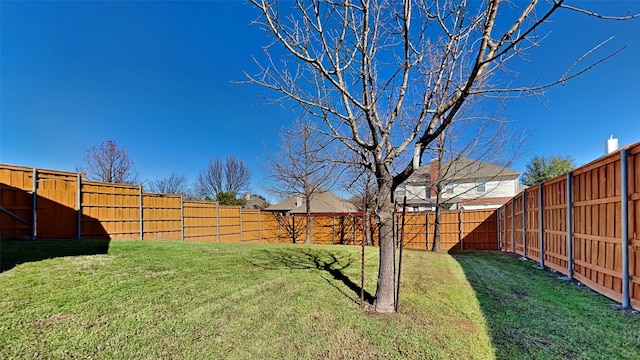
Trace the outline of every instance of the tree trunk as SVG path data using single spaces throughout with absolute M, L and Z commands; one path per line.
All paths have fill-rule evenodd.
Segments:
M 306 231 L 305 244 L 310 244 L 311 242 L 311 226 L 310 217 L 311 219 L 310 212 L 310 196 L 306 196 Z
M 441 224 L 441 209 L 439 205 L 439 201 L 436 202 L 435 213 L 434 229 L 433 236 L 433 242 L 432 251 L 436 252 L 440 252 L 441 250 L 440 236 L 441 230 L 440 226 Z
M 395 312 L 395 268 L 393 227 L 394 225 L 393 216 L 394 210 L 391 195 L 391 181 L 379 180 L 379 187 L 380 191 L 378 201 L 376 219 L 378 222 L 380 234 L 379 247 L 380 256 L 379 265 L 379 272 L 377 281 L 376 298 L 374 305 L 376 312 L 383 313 L 391 313 Z
M 292 225 L 291 229 L 292 243 L 295 244 L 296 244 L 297 233 L 296 229 L 295 220 L 295 216 L 292 216 Z

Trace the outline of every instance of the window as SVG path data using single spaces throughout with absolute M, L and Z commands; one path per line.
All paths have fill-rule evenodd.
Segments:
M 448 194 L 453 194 L 454 192 L 454 184 L 452 183 L 447 183 L 445 187 L 445 193 Z
M 486 191 L 486 180 L 484 179 L 477 179 L 476 182 L 476 192 L 479 193 L 485 193 Z

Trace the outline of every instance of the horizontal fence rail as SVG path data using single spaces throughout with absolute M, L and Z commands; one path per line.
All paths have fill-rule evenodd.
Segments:
M 515 253 L 540 263 L 540 267 L 548 267 L 582 283 L 602 294 L 621 303 L 622 309 L 631 307 L 640 310 L 640 187 L 640 143 L 636 143 L 579 168 L 567 174 L 529 188 L 516 196 L 498 210 L 500 248 L 504 251 Z

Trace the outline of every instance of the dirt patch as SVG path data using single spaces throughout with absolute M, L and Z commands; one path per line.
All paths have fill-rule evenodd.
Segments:
M 73 317 L 72 315 L 59 313 L 60 314 L 55 314 L 43 320 L 37 321 L 32 325 L 37 329 L 50 328 L 59 323 L 65 322 Z

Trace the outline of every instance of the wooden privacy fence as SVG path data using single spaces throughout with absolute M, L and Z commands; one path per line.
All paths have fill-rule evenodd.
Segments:
M 623 308 L 631 306 L 640 310 L 640 142 L 608 155 L 562 176 L 529 188 L 515 197 L 498 210 L 499 242 L 502 250 L 512 252 L 539 262 L 542 267 L 546 266 L 581 282 L 598 292 L 621 303 Z
M 141 186 L 113 184 L 85 181 L 81 174 L 0 164 L 0 238 L 25 238 L 29 239 L 72 238 L 136 239 L 150 240 L 159 239 L 207 242 L 303 243 L 305 239 L 306 216 L 277 216 L 267 212 L 231 206 L 219 206 L 216 202 L 187 200 L 178 195 L 146 194 Z M 497 227 L 495 211 L 445 211 L 442 215 L 441 245 L 443 250 L 458 249 L 498 249 L 496 238 Z M 311 242 L 315 244 L 361 244 L 364 238 L 362 214 L 339 214 L 331 215 L 311 216 Z M 436 215 L 430 212 L 407 213 L 405 220 L 404 243 L 407 248 L 429 249 Z M 374 221 L 367 221 L 372 226 L 373 242 L 377 244 L 377 233 Z M 399 213 L 396 217 L 398 232 L 401 220 Z
M 442 212 L 440 226 L 440 243 L 442 251 L 475 249 L 486 250 L 497 250 L 499 245 L 496 238 L 497 228 L 497 217 L 495 209 L 489 210 L 448 210 Z M 416 249 L 431 249 L 433 245 L 433 236 L 435 224 L 435 212 L 429 211 L 425 212 L 410 212 L 405 215 L 404 237 L 403 241 L 404 247 Z M 396 226 L 399 234 L 401 231 L 401 215 L 396 214 Z
M 159 239 L 194 241 L 247 242 L 278 242 L 278 222 L 271 214 L 237 207 L 219 206 L 216 202 L 184 200 L 182 196 L 144 193 L 141 186 L 114 184 L 84 181 L 81 174 L 0 164 L 0 238 L 52 239 L 57 238 L 84 238 L 139 239 L 150 240 Z

